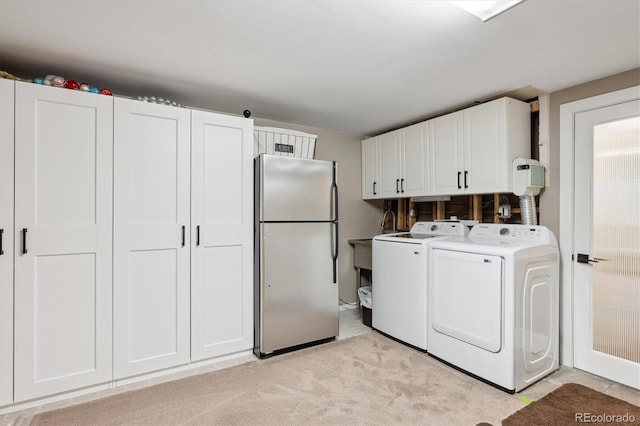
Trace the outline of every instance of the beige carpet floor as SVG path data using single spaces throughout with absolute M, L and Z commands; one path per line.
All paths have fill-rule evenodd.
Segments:
M 515 397 L 449 368 L 427 355 L 373 332 L 363 335 L 208 373 L 121 394 L 103 399 L 37 415 L 32 422 L 38 425 L 245 425 L 369 424 L 474 425 L 483 422 L 499 425 L 501 420 L 526 405 Z

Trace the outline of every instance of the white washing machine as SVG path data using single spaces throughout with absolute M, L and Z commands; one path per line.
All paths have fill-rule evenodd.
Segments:
M 408 233 L 383 234 L 373 238 L 372 247 L 372 327 L 377 330 L 396 339 L 422 350 L 427 351 L 427 247 L 430 242 L 441 239 L 460 237 L 464 238 L 468 231 L 467 227 L 459 222 L 417 222 Z
M 430 354 L 479 378 L 510 392 L 519 391 L 559 368 L 559 250 L 553 233 L 543 226 L 523 225 L 479 224 L 474 226 L 464 241 L 434 241 L 429 248 L 429 306 L 428 337 Z

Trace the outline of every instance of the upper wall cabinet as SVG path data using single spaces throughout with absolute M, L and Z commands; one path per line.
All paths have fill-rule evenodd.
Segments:
M 113 97 L 18 82 L 15 86 L 15 180 L 14 271 L 15 275 L 14 398 L 17 402 L 109 381 L 112 377 L 112 255 Z
M 188 109 L 117 98 L 114 105 L 114 357 L 114 378 L 118 379 L 188 363 L 190 358 L 190 113 Z
M 512 162 L 516 157 L 530 157 L 530 109 L 527 103 L 508 98 L 503 98 L 446 115 L 362 141 L 362 195 L 363 199 L 408 197 L 417 196 L 473 194 L 504 192 L 512 192 Z
M 430 195 L 447 195 L 512 192 L 512 162 L 517 157 L 530 157 L 530 109 L 527 103 L 508 98 L 503 98 L 430 120 L 429 127 L 431 152 L 429 166 L 431 187 Z
M 379 198 L 380 188 L 379 184 L 380 138 L 378 137 L 364 139 L 361 144 L 362 162 L 362 199 L 374 199 Z
M 13 402 L 13 251 L 13 217 L 14 165 L 14 82 L 10 80 L 0 79 L 0 407 Z
M 362 180 L 363 184 L 362 193 L 364 199 L 409 197 L 416 195 L 423 195 L 427 189 L 427 171 L 426 167 L 428 158 L 427 131 L 427 123 L 420 123 L 415 125 L 383 134 L 374 138 L 366 139 L 362 142 L 363 171 Z

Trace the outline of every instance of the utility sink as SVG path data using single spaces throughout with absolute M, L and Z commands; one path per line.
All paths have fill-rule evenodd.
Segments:
M 354 267 L 359 269 L 363 269 L 372 270 L 372 238 L 363 238 L 361 239 L 351 239 L 347 242 L 354 247 Z

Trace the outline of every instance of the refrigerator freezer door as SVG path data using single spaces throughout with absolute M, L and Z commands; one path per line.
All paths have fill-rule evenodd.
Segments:
M 324 221 L 336 219 L 335 213 L 333 181 L 334 171 L 334 163 L 330 161 L 313 160 L 269 155 L 259 156 L 261 177 L 260 186 L 260 221 Z
M 333 282 L 332 263 L 332 240 L 333 236 L 331 223 L 269 223 L 260 225 L 262 239 L 261 243 L 260 312 L 260 352 L 267 354 L 273 351 L 337 336 L 339 331 L 338 316 L 338 284 Z

